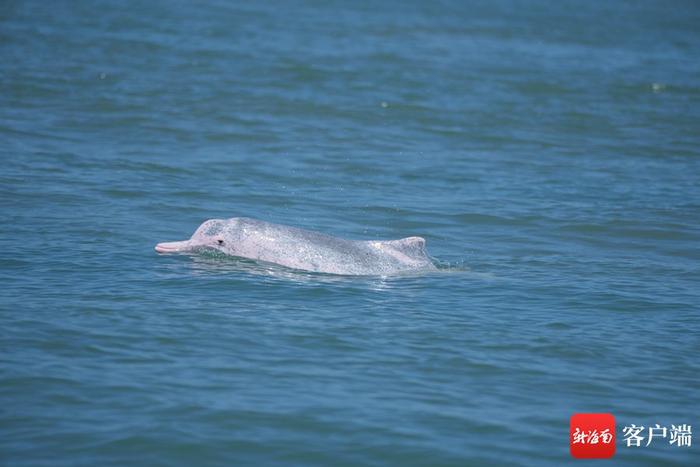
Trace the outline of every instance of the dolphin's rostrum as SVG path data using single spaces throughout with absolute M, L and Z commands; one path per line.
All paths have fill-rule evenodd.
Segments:
M 387 275 L 415 271 L 436 269 L 425 250 L 425 240 L 419 236 L 387 241 L 352 241 L 298 228 L 248 218 L 208 219 L 198 228 L 189 240 L 156 244 L 155 250 L 160 253 L 194 252 L 215 250 L 228 255 L 273 263 L 291 268 L 315 272 L 350 275 Z

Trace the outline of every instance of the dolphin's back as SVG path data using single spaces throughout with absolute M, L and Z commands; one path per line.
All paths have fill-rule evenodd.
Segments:
M 386 241 L 353 241 L 299 228 L 247 218 L 237 218 L 236 232 L 242 232 L 243 238 L 239 239 L 243 249 L 241 256 L 279 264 L 293 268 L 328 273 L 362 275 L 384 275 L 420 269 L 436 269 L 425 251 L 425 240 L 420 237 L 410 237 L 398 240 Z

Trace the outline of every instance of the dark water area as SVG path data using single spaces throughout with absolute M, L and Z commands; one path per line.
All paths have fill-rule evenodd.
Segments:
M 649 447 L 625 447 L 622 426 L 688 424 L 700 431 L 700 247 L 700 6 L 694 1 L 300 2 L 211 2 L 4 2 L 0 11 L 0 463 L 4 465 L 579 465 L 569 454 L 569 417 L 575 412 L 610 412 L 616 416 L 618 439 L 615 465 L 698 465 L 700 446 L 678 447 L 657 439 Z M 391 277 L 350 277 L 309 273 L 220 256 L 157 255 L 156 242 L 187 238 L 203 220 L 239 216 L 296 226 L 354 240 L 422 236 L 440 269 L 437 273 Z

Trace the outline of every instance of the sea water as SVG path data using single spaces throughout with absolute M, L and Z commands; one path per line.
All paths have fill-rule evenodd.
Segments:
M 670 435 L 627 448 L 622 427 L 689 424 L 700 433 L 700 267 L 700 8 L 696 2 L 635 1 L 237 2 L 9 1 L 0 8 L 0 464 L 17 465 L 561 465 L 569 462 L 569 418 L 576 412 L 612 412 L 617 422 L 617 465 L 696 465 L 700 459 L 697 433 L 690 448 L 670 444 Z M 245 216 L 357 240 L 422 236 L 440 269 L 437 273 L 403 277 L 347 277 L 308 273 L 219 256 L 160 256 L 152 249 L 157 242 L 187 238 L 203 220 Z

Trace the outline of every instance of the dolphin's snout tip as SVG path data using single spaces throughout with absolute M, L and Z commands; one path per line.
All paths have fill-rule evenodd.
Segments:
M 161 253 L 167 253 L 175 250 L 173 250 L 166 247 L 161 244 L 157 244 L 154 249 L 155 249 L 156 252 Z
M 170 242 L 158 243 L 155 247 L 155 251 L 159 253 L 173 253 L 187 250 L 188 242 L 184 241 L 185 242 Z

